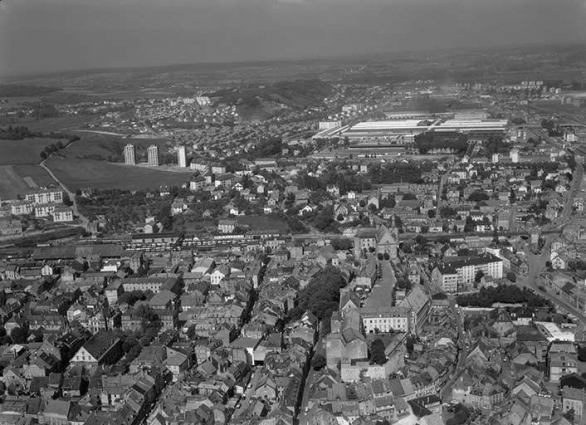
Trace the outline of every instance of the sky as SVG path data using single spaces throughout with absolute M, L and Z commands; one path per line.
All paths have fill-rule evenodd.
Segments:
M 13 75 L 79 69 L 165 65 L 186 63 L 248 61 L 282 59 L 327 58 L 354 54 L 436 49 L 549 44 L 568 42 L 586 42 L 586 0 L 0 0 L 0 75 Z

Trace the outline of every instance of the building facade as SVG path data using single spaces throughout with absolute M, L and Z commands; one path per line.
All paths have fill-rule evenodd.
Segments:
M 159 153 L 158 146 L 154 145 L 150 145 L 147 150 L 148 164 L 149 166 L 158 167 L 159 165 Z
M 127 144 L 124 149 L 124 158 L 125 164 L 130 165 L 136 165 L 136 155 L 135 146 L 131 144 Z

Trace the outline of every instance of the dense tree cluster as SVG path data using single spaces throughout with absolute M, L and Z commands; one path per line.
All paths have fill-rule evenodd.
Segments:
M 347 238 L 336 238 L 338 239 L 333 239 L 331 242 L 332 247 L 336 250 L 350 250 L 353 248 L 354 244 L 352 240 Z
M 323 354 L 319 353 L 316 353 L 312 359 L 311 364 L 314 370 L 320 370 L 324 367 L 325 367 L 327 363 L 326 359 Z
M 153 216 L 163 224 L 164 228 L 169 228 L 171 224 L 170 206 L 176 193 L 163 197 L 151 195 L 143 191 L 131 191 L 116 189 L 106 189 L 95 191 L 93 196 L 88 198 L 82 196 L 78 193 L 76 197 L 77 204 L 82 214 L 91 220 L 95 219 L 97 215 L 105 215 L 109 230 L 116 231 L 124 231 L 133 230 L 136 224 L 145 222 L 145 218 L 149 216 Z
M 368 177 L 372 184 L 378 184 L 407 183 L 422 183 L 421 175 L 424 170 L 422 167 L 412 163 L 391 163 L 389 164 L 375 164 L 370 167 L 368 171 Z
M 334 207 L 330 205 L 323 208 L 312 213 L 304 214 L 304 221 L 308 223 L 316 228 L 322 232 L 327 233 L 339 233 L 339 224 L 333 217 Z
M 296 318 L 301 316 L 305 311 L 309 311 L 316 315 L 317 319 L 329 321 L 332 313 L 338 310 L 340 291 L 341 288 L 345 287 L 347 283 L 345 278 L 338 268 L 331 266 L 327 266 L 326 268 L 313 277 L 309 284 L 298 294 L 298 305 L 291 313 L 291 318 Z
M 522 289 L 516 286 L 510 285 L 500 285 L 496 287 L 481 288 L 479 293 L 459 295 L 456 302 L 461 306 L 482 307 L 490 307 L 494 303 L 523 303 L 530 307 L 536 308 L 541 307 L 551 307 L 551 303 L 546 299 L 525 288 Z
M 415 136 L 415 144 L 421 154 L 425 154 L 434 149 L 449 149 L 455 151 L 455 153 L 461 154 L 465 153 L 468 148 L 468 137 L 464 134 L 459 133 L 451 134 L 440 134 L 432 132 L 427 132 Z
M 480 202 L 485 201 L 490 199 L 490 196 L 485 192 L 477 190 L 471 193 L 468 198 L 468 201 L 475 202 Z
M 122 304 L 126 303 L 132 306 L 138 301 L 142 301 L 147 300 L 154 294 L 151 291 L 145 292 L 138 290 L 135 291 L 125 292 L 118 297 L 118 303 Z
M 563 136 L 563 131 L 555 121 L 543 118 L 541 122 L 541 127 L 547 131 L 550 138 L 551 137 L 558 137 Z
M 70 144 L 78 140 L 80 140 L 80 136 L 71 136 L 64 145 L 63 141 L 59 141 L 48 146 L 40 153 L 41 158 L 44 159 L 48 158 L 51 154 L 56 153 L 68 146 Z
M 466 424 L 470 416 L 470 412 L 468 408 L 461 404 L 457 404 L 454 409 L 454 416 L 446 421 L 446 425 L 461 425 Z
M 27 138 L 41 138 L 60 139 L 64 139 L 68 136 L 62 133 L 52 132 L 46 133 L 29 131 L 31 130 L 25 126 L 9 126 L 4 129 L 0 128 L 0 139 L 5 140 L 21 140 Z M 71 136 L 74 137 L 80 138 L 77 136 Z
M 387 359 L 385 353 L 385 346 L 383 341 L 379 337 L 372 342 L 370 349 L 370 355 L 371 362 L 380 365 L 386 363 Z
M 328 185 L 336 185 L 342 195 L 343 195 L 350 191 L 361 193 L 366 190 L 370 190 L 372 185 L 368 178 L 353 171 L 348 170 L 344 171 L 334 170 L 330 170 L 319 177 L 310 176 L 306 173 L 302 173 L 297 176 L 295 182 L 301 189 L 309 189 L 313 191 L 325 191 Z

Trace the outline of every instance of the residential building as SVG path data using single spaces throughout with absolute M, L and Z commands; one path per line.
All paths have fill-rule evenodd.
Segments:
M 365 333 L 390 332 L 394 331 L 403 332 L 409 332 L 410 316 L 410 309 L 405 307 L 379 307 L 375 308 L 364 308 L 360 309 L 363 328 Z
M 574 419 L 573 423 L 578 424 L 583 424 L 584 419 L 584 412 L 586 405 L 586 390 L 574 388 L 567 386 L 562 389 L 562 412 L 565 414 L 572 410 L 574 415 Z
M 54 222 L 69 222 L 73 221 L 74 217 L 73 215 L 73 211 L 71 208 L 64 206 L 55 206 L 53 212 L 53 218 Z
M 125 164 L 130 165 L 136 165 L 136 153 L 135 146 L 132 144 L 127 144 L 124 149 L 124 158 Z
M 188 166 L 187 164 L 186 147 L 184 146 L 179 146 L 177 150 L 177 160 L 178 166 L 184 168 Z
M 120 339 L 112 331 L 101 330 L 91 338 L 75 353 L 70 362 L 73 365 L 81 365 L 93 370 L 99 365 L 105 364 L 110 365 L 115 363 L 119 360 L 123 353 Z
M 25 195 L 25 200 L 31 202 L 35 205 L 52 204 L 59 204 L 63 203 L 63 191 L 60 189 L 47 189 L 43 190 L 38 190 L 30 192 Z
M 148 165 L 154 167 L 158 167 L 159 165 L 159 150 L 157 145 L 152 145 L 148 147 L 147 151 Z

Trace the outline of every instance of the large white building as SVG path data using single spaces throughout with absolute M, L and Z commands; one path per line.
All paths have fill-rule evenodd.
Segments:
M 396 120 L 361 122 L 341 131 L 340 137 L 347 137 L 352 141 L 387 141 L 400 144 L 407 144 L 412 143 L 417 135 L 425 132 L 450 133 L 457 132 L 467 134 L 471 140 L 481 140 L 491 136 L 504 136 L 508 125 L 508 120 L 482 119 L 478 118 L 466 119 L 445 119 L 418 119 Z
M 385 333 L 394 331 L 403 332 L 409 332 L 410 328 L 410 322 L 411 310 L 406 307 L 387 307 L 382 307 L 364 308 L 360 309 L 360 313 L 365 334 L 378 332 Z
M 183 168 L 187 167 L 187 163 L 186 150 L 185 146 L 179 146 L 177 152 L 178 162 L 178 166 Z
M 43 190 L 39 190 L 27 193 L 25 196 L 25 200 L 33 203 L 33 205 L 52 204 L 59 204 L 63 203 L 63 191 L 59 189 L 47 189 Z
M 155 167 L 159 166 L 159 155 L 158 146 L 154 145 L 150 145 L 147 150 L 148 160 L 148 165 L 151 166 Z
M 490 276 L 496 279 L 503 278 L 503 260 L 491 254 L 479 257 L 462 259 L 458 259 L 443 264 L 432 271 L 432 281 L 446 292 L 456 292 L 458 284 L 469 284 L 473 283 L 478 272 L 482 271 L 485 276 Z
M 130 165 L 136 165 L 136 157 L 135 146 L 131 144 L 127 144 L 124 149 L 124 158 L 125 164 Z

